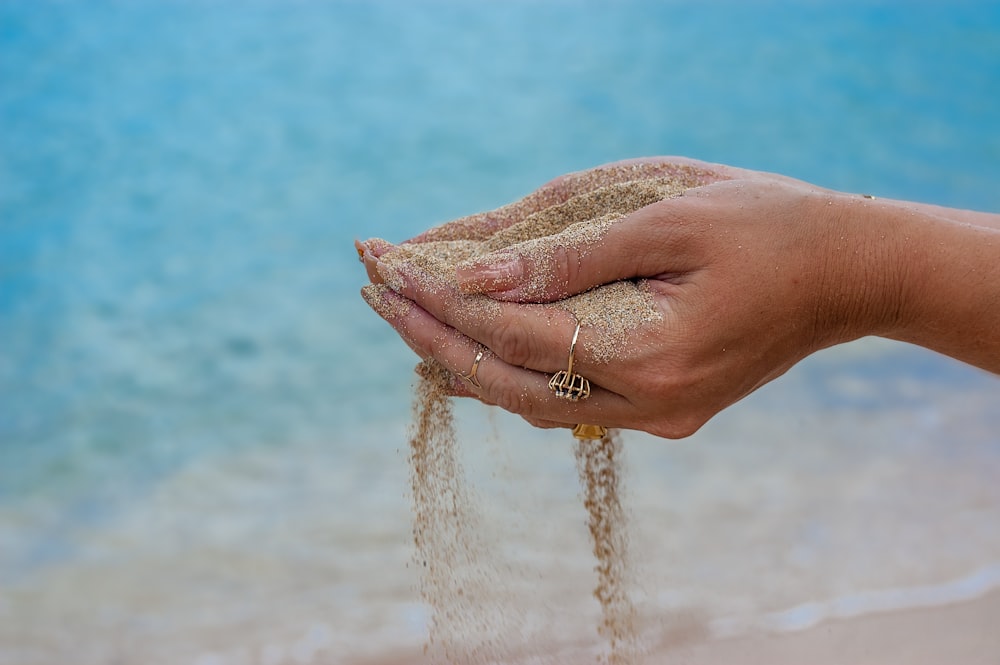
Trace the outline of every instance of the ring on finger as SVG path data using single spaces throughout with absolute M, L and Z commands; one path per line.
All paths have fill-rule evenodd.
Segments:
M 575 438 L 582 441 L 597 440 L 603 439 L 608 436 L 608 428 L 600 425 L 584 424 L 576 424 L 572 432 Z
M 587 399 L 591 395 L 590 381 L 580 375 L 573 372 L 575 350 L 581 326 L 578 322 L 570 346 L 568 361 L 568 366 L 566 370 L 561 370 L 552 376 L 548 385 L 557 398 L 566 399 L 574 402 Z
M 477 374 L 480 363 L 485 354 L 485 348 L 480 348 L 476 355 L 471 368 L 467 374 L 460 374 L 459 377 L 474 387 L 481 389 L 482 385 L 478 379 Z

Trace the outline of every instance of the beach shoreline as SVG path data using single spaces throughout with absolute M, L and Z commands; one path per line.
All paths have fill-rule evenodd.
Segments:
M 1000 660 L 1000 590 L 994 590 L 978 598 L 930 608 L 902 609 L 842 619 L 831 619 L 805 629 L 780 633 L 760 632 L 728 638 L 698 638 L 683 631 L 665 635 L 659 644 L 654 644 L 637 663 L 643 665 L 663 664 L 706 665 L 729 663 L 772 665 L 808 663 L 815 665 L 937 665 L 943 663 L 961 663 L 965 665 L 993 665 Z M 507 662 L 511 665 L 531 664 L 564 665 L 595 662 L 593 648 L 581 647 L 556 653 L 532 650 L 535 655 Z M 420 652 L 410 651 L 379 657 L 354 660 L 349 665 L 420 665 L 428 661 Z
M 814 665 L 850 664 L 855 665 L 927 665 L 944 663 L 983 664 L 1000 662 L 1000 590 L 994 590 L 979 598 L 935 607 L 893 610 L 844 619 L 832 619 L 803 630 L 774 634 L 755 634 L 701 643 L 675 651 L 666 650 L 655 654 L 646 662 L 682 662 L 688 665 L 706 665 L 710 663 L 810 663 Z

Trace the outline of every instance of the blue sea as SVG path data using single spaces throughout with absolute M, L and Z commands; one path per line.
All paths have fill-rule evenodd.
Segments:
M 365 280 L 351 241 L 378 235 L 397 242 L 437 223 L 513 201 L 556 175 L 634 156 L 673 154 L 781 173 L 836 189 L 1000 213 L 1000 2 L 666 2 L 126 1 L 0 0 L 0 665 L 120 663 L 215 665 L 360 662 L 364 659 L 419 658 L 431 611 L 421 603 L 412 552 L 406 443 L 415 358 L 357 295 Z M 634 558 L 643 582 L 638 608 L 653 641 L 681 615 L 702 639 L 764 631 L 792 631 L 827 619 L 966 600 L 1000 587 L 1000 379 L 921 349 L 880 340 L 864 340 L 816 355 L 679 443 L 625 434 L 626 484 Z M 571 450 L 565 432 L 535 432 L 512 416 L 467 403 L 458 408 L 460 438 L 495 576 L 488 623 L 523 656 L 598 643 L 590 552 Z

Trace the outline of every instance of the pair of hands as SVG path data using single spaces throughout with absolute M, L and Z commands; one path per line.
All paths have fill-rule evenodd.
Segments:
M 799 360 L 822 348 L 869 334 L 891 334 L 904 324 L 899 298 L 902 268 L 893 259 L 892 214 L 881 214 L 892 204 L 826 190 L 787 177 L 678 158 L 635 159 L 627 164 L 668 173 L 675 168 L 698 169 L 701 185 L 628 214 L 608 229 L 599 248 L 585 251 L 554 235 L 540 242 L 550 244 L 540 253 L 498 252 L 458 267 L 457 286 L 446 286 L 414 262 L 386 260 L 398 247 L 377 238 L 356 245 L 373 283 L 391 283 L 391 289 L 366 286 L 362 295 L 421 357 L 434 359 L 456 375 L 452 393 L 499 406 L 540 427 L 569 427 L 582 422 L 644 431 L 675 439 L 692 434 L 716 413 L 784 373 Z M 565 368 L 576 321 L 568 311 L 547 303 L 625 278 L 644 280 L 662 317 L 629 333 L 628 343 L 612 361 L 600 362 L 586 351 L 600 341 L 601 328 L 583 326 L 577 346 L 575 371 L 591 380 L 592 395 L 577 403 L 557 398 L 547 387 L 550 375 Z M 514 205 L 440 226 L 407 242 L 443 239 L 482 239 L 538 210 L 608 183 L 608 170 L 601 169 L 560 177 Z M 469 371 L 481 347 L 488 349 L 477 368 L 478 387 L 456 379 Z M 484 295 L 496 303 L 470 314 L 470 294 Z M 537 256 L 551 257 L 543 266 Z

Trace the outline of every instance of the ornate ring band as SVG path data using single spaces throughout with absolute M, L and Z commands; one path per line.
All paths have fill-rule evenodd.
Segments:
M 567 369 L 558 372 L 551 377 L 548 385 L 557 397 L 571 401 L 578 401 L 587 399 L 591 393 L 590 382 L 582 376 L 573 372 L 575 348 L 577 343 L 581 326 L 578 322 L 573 336 L 569 352 Z

